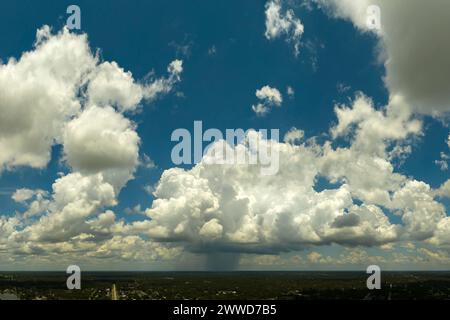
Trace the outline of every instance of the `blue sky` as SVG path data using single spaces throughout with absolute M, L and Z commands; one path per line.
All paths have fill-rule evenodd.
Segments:
M 178 59 L 183 61 L 182 80 L 175 84 L 171 92 L 152 101 L 142 100 L 137 112 L 126 113 L 126 118 L 136 123 L 136 133 L 140 137 L 139 158 L 150 157 L 157 168 L 138 167 L 117 196 L 117 204 L 103 206 L 94 216 L 105 210 L 113 210 L 117 221 L 123 219 L 125 224 L 143 220 L 142 214 L 126 214 L 127 209 L 140 205 L 143 210 L 150 208 L 155 197 L 145 189 L 156 186 L 164 171 L 172 168 L 171 151 L 175 144 L 169 137 L 176 128 L 186 128 L 192 132 L 194 120 L 202 120 L 204 128 L 217 128 L 223 131 L 230 128 L 279 129 L 282 137 L 293 127 L 304 131 L 305 140 L 316 137 L 319 144 L 331 141 L 333 148 L 346 148 L 352 145 L 352 135 L 331 139 L 330 129 L 339 123 L 334 110 L 336 104 L 351 106 L 359 92 L 372 99 L 375 110 L 384 110 L 395 92 L 385 80 L 386 68 L 378 56 L 381 36 L 362 30 L 352 17 L 335 15 L 315 4 L 306 5 L 301 1 L 274 1 L 284 12 L 290 8 L 306 29 L 301 37 L 299 56 L 295 55 L 292 43 L 285 40 L 289 37 L 283 34 L 273 39 L 265 38 L 267 1 L 135 1 L 78 1 L 77 5 L 81 8 L 82 29 L 74 34 L 87 34 L 91 51 L 99 50 L 101 61 L 114 61 L 126 71 L 130 71 L 137 82 L 142 81 L 153 71 L 152 77 L 164 76 L 171 61 Z M 55 34 L 64 27 L 67 18 L 66 9 L 70 1 L 21 1 L 4 3 L 0 15 L 0 57 L 5 65 L 11 56 L 19 60 L 23 52 L 33 50 L 37 30 L 47 24 Z M 411 112 L 411 118 L 422 121 L 422 131 L 402 140 L 413 149 L 402 164 L 398 158 L 389 161 L 405 179 L 422 181 L 437 190 L 449 177 L 447 170 L 442 170 L 435 163 L 441 152 L 447 152 L 448 129 L 445 115 L 432 117 L 421 112 Z M 0 212 L 7 217 L 20 216 L 31 203 L 13 201 L 12 196 L 17 189 L 45 190 L 51 193 L 54 180 L 75 171 L 64 159 L 64 144 L 56 143 L 51 146 L 52 158 L 45 167 L 21 166 L 5 167 L 0 176 Z M 366 250 L 364 246 L 350 247 L 327 243 L 322 246 L 303 245 L 293 251 L 284 249 L 277 255 L 290 258 L 297 255 L 310 262 L 302 268 L 315 268 L 313 252 L 319 252 L 323 257 L 336 256 L 343 250 Z M 272 109 L 269 115 L 260 118 L 251 108 L 258 102 L 254 92 L 266 85 L 278 89 L 284 98 L 281 107 Z M 378 204 L 392 224 L 402 223 L 401 215 Z M 326 178 L 315 186 L 317 191 L 342 186 L 342 181 L 333 187 Z M 371 247 L 367 251 L 377 255 L 385 255 L 384 250 Z M 278 261 L 267 268 L 285 268 Z M 295 91 L 293 97 L 286 94 L 289 86 Z M 386 241 L 374 247 L 389 246 L 392 242 Z M 182 252 L 190 252 L 183 239 Z M 429 243 L 421 243 L 414 248 L 428 247 Z M 39 260 L 39 266 L 46 269 L 46 263 Z M 249 264 L 252 269 L 258 263 L 250 260 Z M 153 237 L 146 234 L 141 237 L 146 240 Z M 437 199 L 446 206 L 447 199 Z M 123 266 L 121 260 L 117 257 L 117 265 Z M 409 242 L 405 237 L 398 243 Z M 18 230 L 25 227 L 28 222 L 24 222 Z M 187 171 L 192 166 L 183 166 Z M 404 252 L 403 248 L 393 252 Z

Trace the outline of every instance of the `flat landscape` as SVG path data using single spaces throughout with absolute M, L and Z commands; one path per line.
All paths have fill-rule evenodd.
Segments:
M 281 300 L 305 300 L 332 299 L 359 300 L 450 299 L 450 272 L 383 272 L 382 277 L 382 288 L 378 290 L 368 290 L 366 286 L 367 273 L 359 272 L 88 272 L 82 273 L 81 290 L 68 290 L 66 286 L 67 275 L 63 272 L 0 272 L 0 300 L 24 299 L 29 300 L 58 300 L 62 299 L 103 300 L 117 299 L 122 300 L 186 300 L 209 299 L 218 300 L 225 299 L 248 300 L 256 299 Z

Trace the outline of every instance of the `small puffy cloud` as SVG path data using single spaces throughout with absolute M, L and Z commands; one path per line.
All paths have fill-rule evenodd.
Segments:
M 144 214 L 144 211 L 142 209 L 140 203 L 132 208 L 126 208 L 124 211 L 125 214 L 130 215 L 139 215 Z
M 299 53 L 300 49 L 300 39 L 304 32 L 304 27 L 300 19 L 296 17 L 292 9 L 287 10 L 283 10 L 281 0 L 270 0 L 266 3 L 265 10 L 266 19 L 265 23 L 266 27 L 265 36 L 268 40 L 276 39 L 282 35 L 286 36 L 286 41 L 293 44 L 296 57 Z
M 445 152 L 440 152 L 440 159 L 434 161 L 435 164 L 439 167 L 441 171 L 445 171 L 448 170 L 448 164 L 450 159 L 450 155 Z M 447 138 L 446 145 L 450 147 L 450 136 Z
M 435 164 L 439 167 L 441 171 L 445 171 L 448 170 L 448 161 L 450 160 L 450 156 L 443 152 L 440 153 L 440 158 L 439 160 L 435 160 Z
M 33 197 L 36 193 L 36 191 L 34 190 L 23 188 L 21 189 L 19 189 L 14 192 L 11 198 L 16 202 L 25 202 Z
M 149 84 L 143 86 L 143 94 L 144 98 L 150 101 L 156 99 L 159 95 L 164 94 L 170 92 L 175 84 L 181 80 L 181 74 L 183 70 L 183 61 L 178 59 L 171 62 L 166 70 L 169 72 L 169 76 L 166 78 L 161 78 L 154 80 Z
M 284 142 L 288 143 L 293 144 L 300 142 L 303 139 L 304 135 L 304 131 L 302 130 L 296 129 L 298 128 L 293 127 L 285 134 L 284 138 Z
M 287 95 L 292 98 L 294 97 L 295 93 L 294 89 L 290 86 L 288 86 L 286 90 Z
M 144 154 L 140 162 L 143 167 L 147 169 L 152 169 L 157 168 L 157 166 L 153 160 L 146 154 Z
M 183 61 L 178 59 L 172 61 L 168 67 L 168 71 L 172 77 L 175 77 L 178 81 L 179 79 L 179 77 L 183 70 Z
M 253 104 L 252 109 L 256 114 L 257 116 L 262 117 L 268 114 L 271 108 L 261 103 L 256 104 L 258 105 L 254 105 Z
M 252 110 L 259 116 L 264 116 L 269 113 L 271 108 L 275 106 L 276 107 L 280 107 L 283 101 L 282 95 L 278 89 L 266 85 L 256 91 L 256 96 L 261 102 L 256 105 L 252 105 Z
M 344 83 L 338 83 L 336 86 L 337 92 L 341 94 L 343 94 L 349 91 L 350 89 L 351 91 L 351 86 L 347 85 Z
M 258 117 L 263 117 L 269 113 L 270 109 L 269 107 L 261 103 L 256 104 L 258 105 L 253 105 L 252 108 L 253 112 L 255 112 Z
M 216 55 L 217 51 L 217 49 L 215 45 L 212 45 L 208 50 L 207 52 L 209 56 L 213 56 Z
M 268 103 L 272 104 L 276 106 L 280 106 L 283 100 L 282 101 L 282 96 L 279 90 L 271 87 L 267 85 L 265 86 L 264 86 L 260 89 L 256 91 L 256 97 L 260 100 L 262 100 Z

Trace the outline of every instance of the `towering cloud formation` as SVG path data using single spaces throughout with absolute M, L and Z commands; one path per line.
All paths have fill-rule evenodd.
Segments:
M 168 76 L 142 84 L 135 81 L 130 72 L 126 72 L 115 62 L 101 62 L 90 50 L 86 35 L 71 34 L 66 28 L 54 35 L 47 26 L 39 30 L 33 50 L 25 53 L 17 60 L 11 59 L 0 67 L 0 145 L 2 151 L 0 158 L 0 170 L 13 170 L 17 166 L 45 167 L 50 159 L 50 149 L 55 144 L 63 145 L 63 158 L 73 172 L 56 179 L 51 194 L 41 190 L 18 189 L 13 195 L 14 200 L 28 206 L 27 211 L 16 218 L 0 216 L 0 254 L 52 255 L 58 252 L 66 254 L 81 252 L 101 256 L 131 246 L 156 250 L 152 253 L 137 253 L 130 250 L 127 254 L 136 257 L 152 257 L 164 256 L 166 248 L 123 233 L 122 224 L 115 222 L 115 213 L 104 208 L 116 206 L 118 193 L 133 176 L 138 164 L 140 139 L 136 131 L 136 125 L 124 115 L 127 111 L 135 111 L 143 100 L 154 100 L 160 95 L 169 92 L 180 79 L 183 61 L 175 60 L 168 67 Z
M 95 68 L 97 60 L 90 51 L 85 34 L 78 36 L 64 31 L 52 37 L 48 26 L 38 30 L 34 50 L 24 53 L 18 61 L 11 59 L 5 64 L 0 65 L 0 131 L 0 170 L 17 166 L 30 166 L 36 168 L 44 168 L 50 159 L 50 148 L 56 141 L 61 142 L 61 135 L 65 122 L 78 113 L 81 109 L 81 104 L 77 96 L 78 90 L 83 84 L 90 71 Z
M 404 240 L 419 240 L 430 239 L 446 214 L 443 205 L 435 201 L 431 188 L 424 182 L 416 181 L 396 172 L 389 160 L 389 149 L 413 135 L 421 134 L 421 123 L 414 119 L 391 112 L 390 108 L 378 111 L 374 108 L 371 99 L 359 94 L 351 106 L 335 106 L 339 122 L 330 130 L 335 140 L 340 136 L 351 137 L 350 147 L 332 148 L 332 140 L 319 145 L 311 141 L 299 144 L 271 142 L 271 149 L 276 148 L 280 155 L 280 169 L 278 174 L 273 176 L 260 176 L 258 166 L 246 165 L 210 165 L 204 160 L 191 170 L 171 169 L 164 172 L 154 194 L 156 199 L 146 213 L 152 219 L 148 233 L 155 240 L 186 243 L 191 250 L 209 252 L 219 251 L 250 252 L 279 252 L 299 249 L 312 244 L 319 245 L 330 244 L 374 246 Z M 392 224 L 383 209 L 387 209 L 403 218 L 401 224 Z M 319 178 L 324 179 L 336 186 L 322 190 L 318 184 Z M 246 149 L 247 144 L 244 140 L 240 145 L 232 147 L 238 150 Z M 257 133 L 250 132 L 248 138 Z

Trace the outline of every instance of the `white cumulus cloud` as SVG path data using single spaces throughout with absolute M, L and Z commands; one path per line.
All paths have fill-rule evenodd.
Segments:
M 300 39 L 304 32 L 304 27 L 300 19 L 296 17 L 292 9 L 287 10 L 283 10 L 281 0 L 271 0 L 266 3 L 265 9 L 266 20 L 265 24 L 266 26 L 265 37 L 269 40 L 277 38 L 283 35 L 285 36 L 287 41 L 293 44 L 296 57 L 299 53 L 300 49 Z
M 275 106 L 276 107 L 280 107 L 283 101 L 282 95 L 278 89 L 266 85 L 256 91 L 256 96 L 261 102 L 256 105 L 252 105 L 252 110 L 259 116 L 264 116 L 269 113 L 271 108 Z

